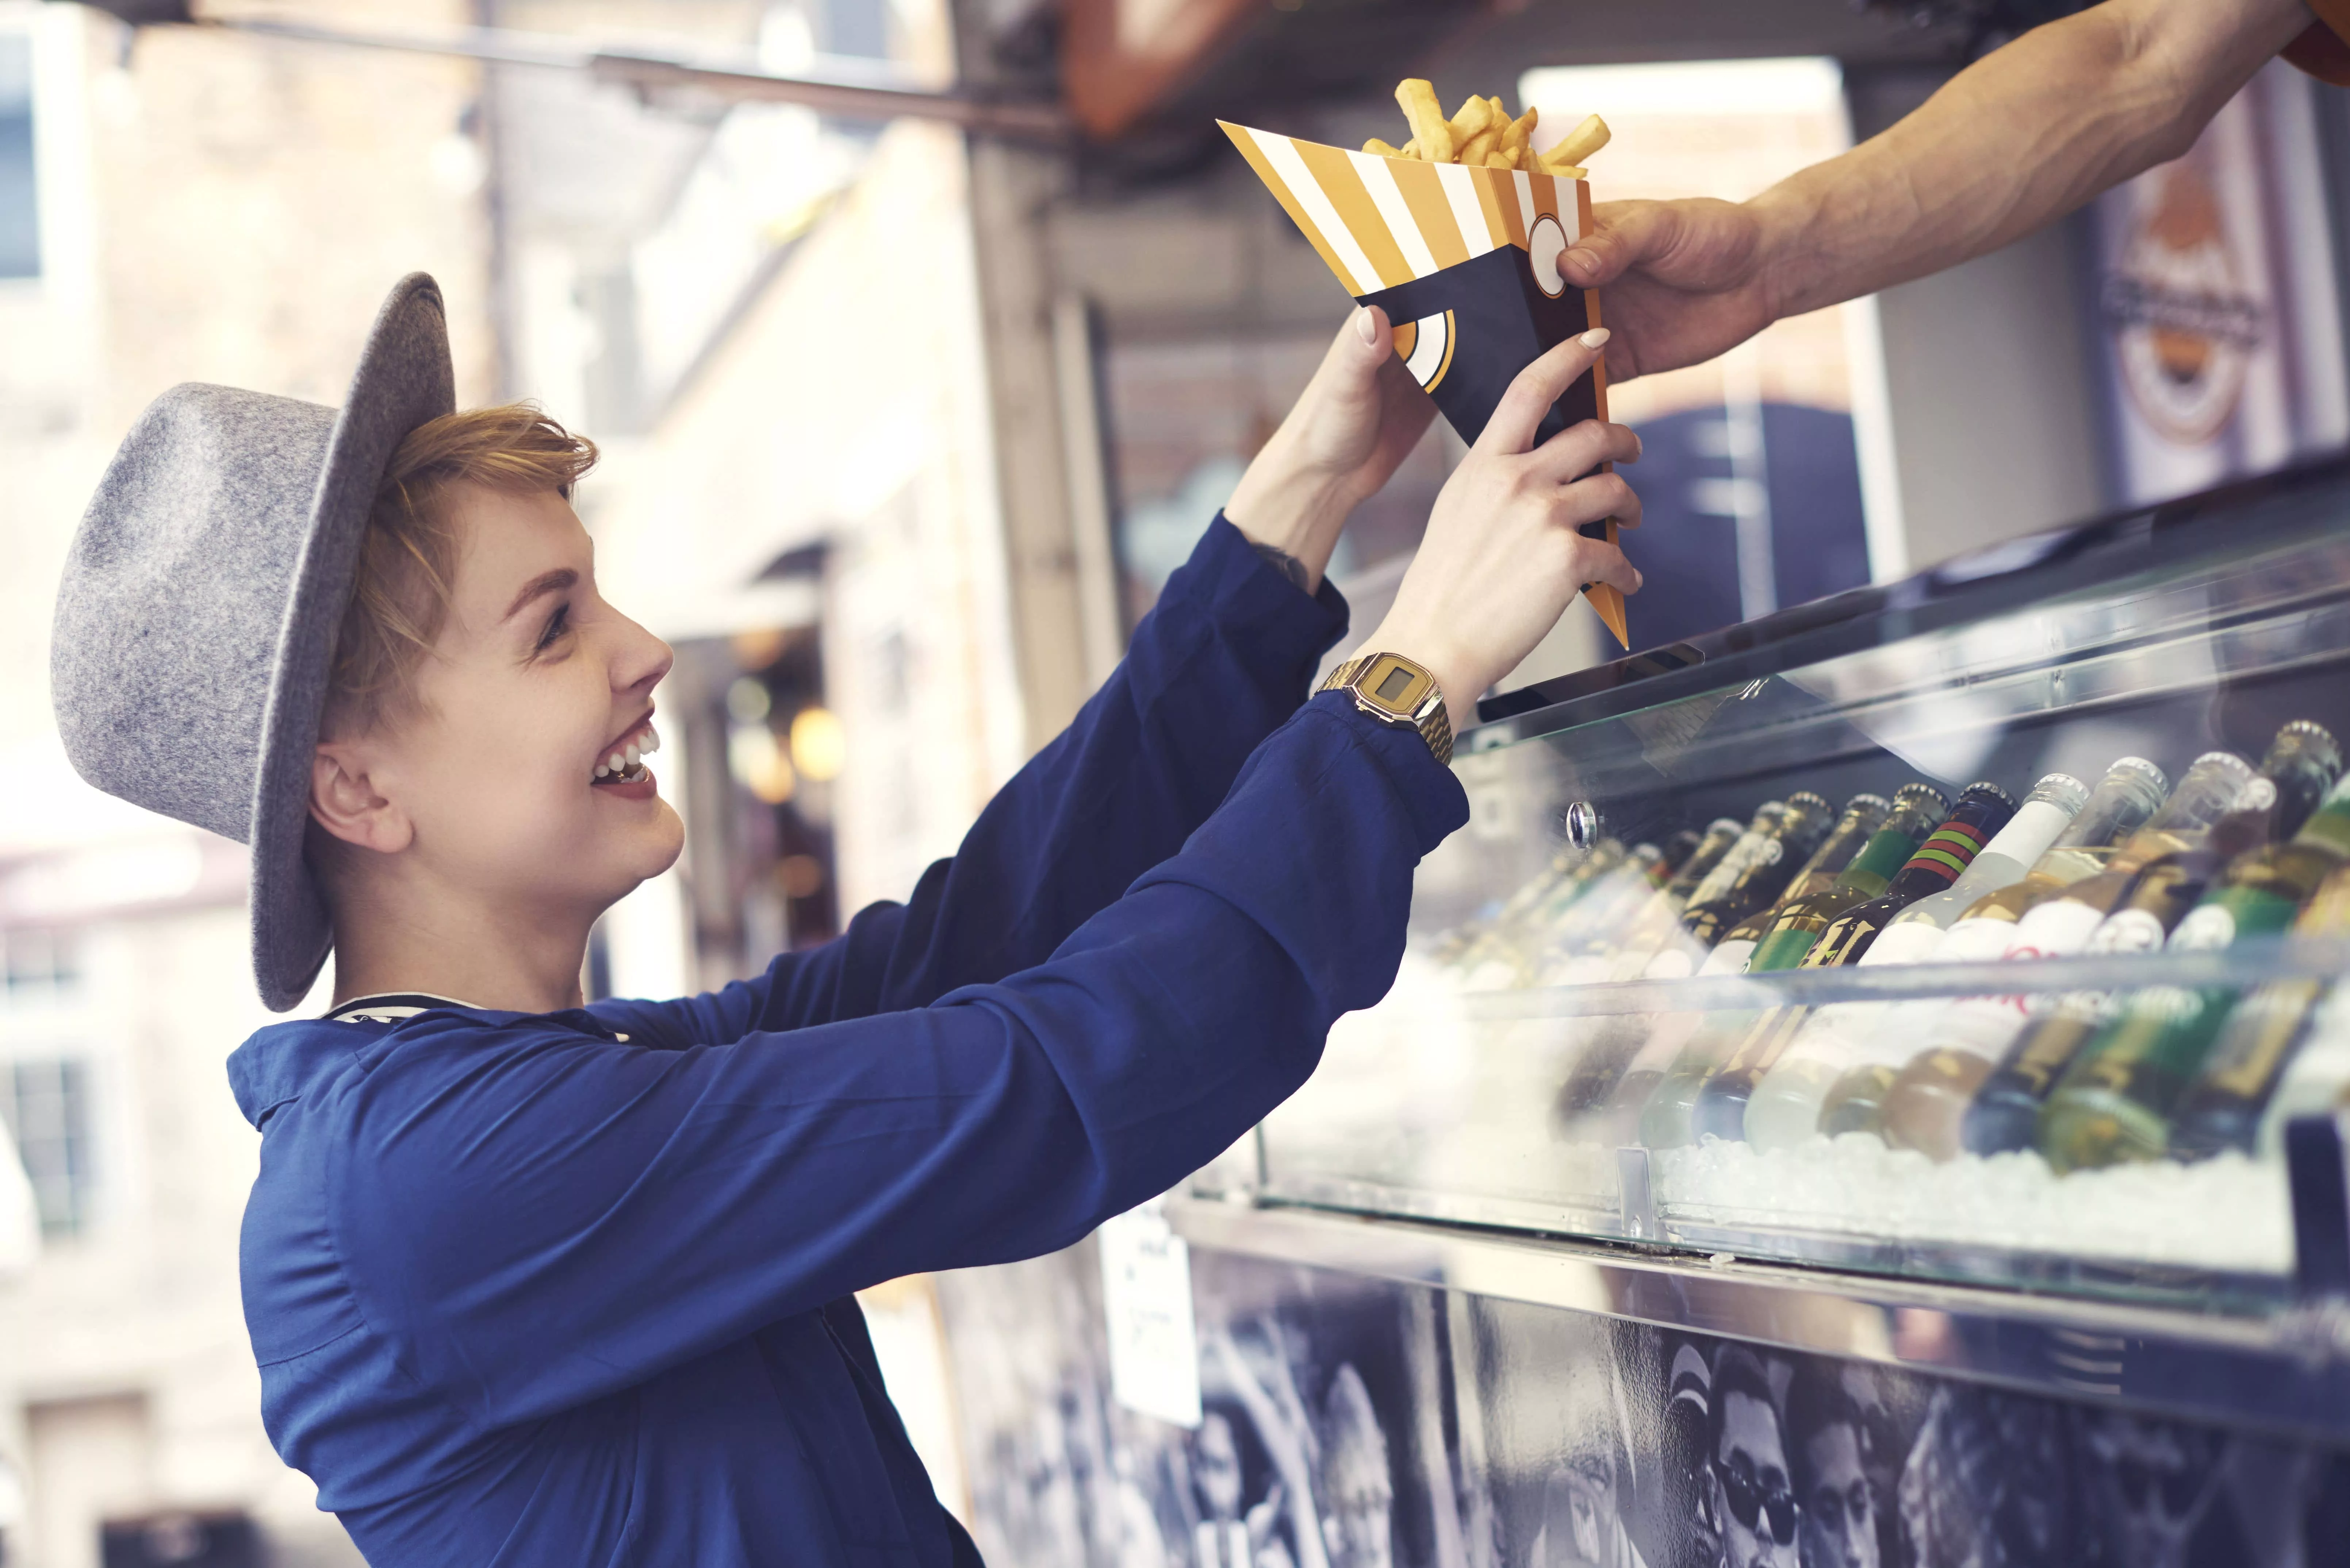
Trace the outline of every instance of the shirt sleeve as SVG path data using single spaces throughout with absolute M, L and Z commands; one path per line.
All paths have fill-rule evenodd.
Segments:
M 596 1013 L 645 1043 L 704 1043 L 926 1005 L 958 987 L 992 981 L 1043 961 L 1085 920 L 1119 897 L 1142 873 L 1174 854 L 1223 798 L 1248 755 L 1302 704 L 1321 656 L 1347 629 L 1346 602 L 1326 580 L 1311 597 L 1272 568 L 1221 513 L 1138 628 L 1121 665 L 1069 726 L 997 793 L 951 857 L 930 866 L 905 904 L 879 903 L 858 914 L 842 938 L 809 951 L 780 955 L 758 978 L 672 1002 L 598 1002 Z
M 907 1272 L 1000 1262 L 1051 1251 L 1179 1180 L 1261 1118 L 1309 1075 L 1333 1020 L 1383 995 L 1400 961 L 1413 866 L 1467 816 L 1466 796 L 1414 732 L 1377 723 L 1335 695 L 1314 701 L 1258 750 L 1223 805 L 1183 846 L 1031 968 L 913 1010 L 676 1051 L 637 1050 L 527 1018 L 486 1031 L 473 1020 L 396 1037 L 348 1093 L 328 1185 L 338 1249 L 364 1311 L 400 1345 L 404 1366 L 490 1427 L 541 1416 L 622 1387 L 854 1290 Z

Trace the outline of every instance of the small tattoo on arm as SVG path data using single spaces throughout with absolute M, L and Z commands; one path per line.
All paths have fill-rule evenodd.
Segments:
M 1269 566 L 1302 591 L 1311 592 L 1309 573 L 1305 565 L 1295 556 L 1274 545 L 1252 542 L 1253 549 Z

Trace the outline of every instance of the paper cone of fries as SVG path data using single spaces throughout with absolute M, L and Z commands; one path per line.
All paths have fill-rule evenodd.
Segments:
M 1381 156 L 1218 122 L 1343 286 L 1361 305 L 1380 306 L 1394 327 L 1395 350 L 1464 441 L 1475 442 L 1514 377 L 1544 351 L 1601 323 L 1597 295 L 1567 284 L 1558 266 L 1563 253 L 1591 228 L 1587 182 L 1544 173 Z M 1596 365 L 1544 415 L 1536 441 L 1586 419 L 1607 417 L 1604 369 Z M 1584 590 L 1619 643 L 1629 645 L 1622 595 L 1596 583 Z M 1612 519 L 1585 525 L 1585 534 L 1615 542 L 1617 523 Z

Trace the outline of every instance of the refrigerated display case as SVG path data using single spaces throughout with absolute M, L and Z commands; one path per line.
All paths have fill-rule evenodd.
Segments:
M 1944 890 L 2023 808 L 2087 829 L 2083 867 L 2103 869 L 2152 821 L 2160 849 L 2206 848 L 2230 811 L 2277 795 L 2262 766 L 2283 732 L 2332 754 L 2300 774 L 2294 818 L 2227 824 L 2241 837 L 2194 887 L 2269 840 L 2293 841 L 2341 771 L 2332 735 L 2350 730 L 2350 472 L 2335 464 L 2040 536 L 1492 700 L 1457 751 L 1471 822 L 1420 866 L 1404 972 L 1381 1005 L 1341 1021 L 1315 1079 L 1198 1185 L 1275 1201 L 2122 1301 L 2258 1306 L 2293 1294 L 2296 1244 L 2277 1106 L 2322 1110 L 2343 1087 L 2341 1020 L 2324 1006 L 2350 923 L 2318 919 L 2214 945 L 2209 918 L 2171 929 L 2196 900 L 2138 920 L 2137 940 L 1988 946 L 1930 922 L 1893 962 L 1768 962 L 1786 936 L 1720 964 L 1722 926 L 1698 919 L 1706 887 L 1734 888 L 1740 856 L 1758 930 L 1837 812 L 1922 798 L 1882 872 L 1862 877 L 1869 836 L 1846 832 L 1847 877 L 1867 883 L 1812 908 L 1877 902 L 1906 865 L 1913 898 Z M 1757 1141 L 1745 1129 L 1791 1056 L 1895 1077 L 1938 1042 L 1966 1041 L 1991 1064 L 2040 1019 L 2083 998 L 2099 1021 L 2057 1073 L 2060 1115 L 2110 1035 L 2159 1009 L 2192 1011 L 2146 1114 L 2177 1116 L 2222 1056 L 2251 1075 L 2241 1137 L 2205 1149 L 2044 1150 L 2025 1138 L 1988 1153 L 1903 1135 L 1879 1115 Z M 1748 825 L 1677 922 L 1666 877 L 1697 836 Z M 2220 1036 L 2241 994 L 2272 1016 L 2264 1050 Z M 1777 805 L 1810 813 L 1811 836 L 1773 838 L 1758 825 Z M 1659 1114 L 1675 1072 L 1711 1115 Z M 1747 1076 L 1725 1113 L 1721 1070 L 1743 1052 Z M 2320 834 L 2313 868 L 2350 862 Z
M 1556 1563 L 2283 1563 L 2339 1560 L 2350 1537 L 2350 1219 L 2341 1135 L 2349 1071 L 2350 801 L 2338 737 L 2350 735 L 2350 462 L 2331 462 L 2012 544 L 1486 701 L 1455 753 L 1471 820 L 1420 865 L 1403 971 L 1380 1005 L 1341 1020 L 1305 1088 L 1147 1218 L 1148 1236 L 946 1284 L 949 1325 L 992 1369 L 962 1380 L 970 1437 L 1002 1460 L 975 1507 L 983 1539 L 1029 1563 L 1131 1561 L 1151 1519 L 1176 1562 L 1395 1561 L 1476 1567 Z M 1199 1403 L 1171 1423 L 1111 1393 L 1154 1344 Z M 1154 1314 L 1119 1328 L 1136 1282 L 1101 1283 L 1139 1255 L 1174 1272 Z M 1101 1495 L 1056 1536 L 1051 1499 L 1064 1484 Z

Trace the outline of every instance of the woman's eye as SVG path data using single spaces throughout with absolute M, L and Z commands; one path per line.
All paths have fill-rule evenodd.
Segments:
M 558 606 L 549 618 L 537 642 L 535 651 L 544 651 L 554 644 L 568 628 L 569 607 L 567 604 Z

